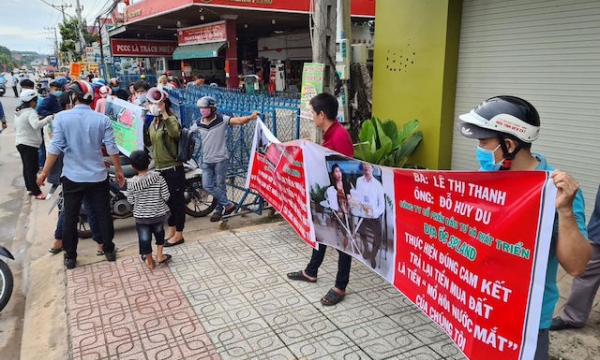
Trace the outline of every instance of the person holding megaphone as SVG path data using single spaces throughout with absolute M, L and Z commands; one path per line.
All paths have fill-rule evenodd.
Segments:
M 147 90 L 148 113 L 153 117 L 144 136 L 145 146 L 152 146 L 152 156 L 154 160 L 156 169 L 164 178 L 169 189 L 170 196 L 167 204 L 169 208 L 168 227 L 164 246 L 168 247 L 184 243 L 183 231 L 185 223 L 185 205 L 184 200 L 185 172 L 182 162 L 176 161 L 171 154 L 177 154 L 180 131 L 180 123 L 171 108 L 172 104 L 167 93 L 163 90 L 154 87 Z

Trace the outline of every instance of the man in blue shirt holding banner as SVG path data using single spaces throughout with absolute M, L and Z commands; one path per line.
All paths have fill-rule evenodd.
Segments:
M 497 96 L 484 101 L 475 109 L 466 114 L 460 115 L 457 129 L 463 136 L 480 140 L 476 150 L 477 158 L 483 171 L 509 170 L 516 171 L 539 170 L 552 171 L 551 177 L 558 191 L 555 202 L 556 213 L 549 254 L 537 346 L 534 360 L 547 360 L 549 356 L 549 331 L 555 306 L 559 296 L 556 280 L 558 263 L 571 275 L 577 276 L 583 272 L 591 256 L 591 247 L 587 239 L 587 232 L 585 224 L 584 201 L 578 184 L 569 174 L 555 169 L 547 163 L 543 156 L 531 152 L 531 143 L 539 136 L 540 124 L 539 114 L 533 105 L 523 99 L 512 96 Z

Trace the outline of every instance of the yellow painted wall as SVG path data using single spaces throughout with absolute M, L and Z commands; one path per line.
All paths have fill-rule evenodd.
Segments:
M 462 0 L 377 0 L 376 7 L 373 89 L 373 115 L 383 120 L 391 119 L 400 125 L 416 118 L 420 121 L 423 140 L 410 162 L 419 164 L 431 169 L 450 169 L 451 159 L 452 131 L 454 120 L 454 109 L 460 23 Z

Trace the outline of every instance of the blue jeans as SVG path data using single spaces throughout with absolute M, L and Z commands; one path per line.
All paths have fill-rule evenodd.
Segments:
M 87 216 L 88 224 L 90 228 L 92 234 L 92 238 L 97 244 L 102 244 L 101 236 L 99 232 L 99 226 L 98 221 L 96 217 L 90 200 L 85 197 L 81 200 Z M 54 235 L 54 238 L 58 240 L 62 240 L 63 235 L 63 227 L 64 211 L 60 211 L 59 214 Z
M 227 197 L 226 180 L 226 175 L 228 167 L 228 160 L 224 160 L 217 163 L 207 163 L 203 162 L 201 166 L 202 172 L 202 187 L 208 192 L 217 200 L 217 205 L 215 210 L 217 213 L 221 213 L 225 207 L 226 207 L 233 203 L 229 201 Z
M 163 225 L 163 221 L 151 224 L 146 224 L 136 223 L 136 227 L 138 235 L 139 247 L 139 251 L 140 255 L 147 255 L 152 253 L 152 236 L 153 234 L 156 240 L 156 245 L 164 245 L 165 241 L 165 233 Z
M 42 169 L 44 166 L 46 159 L 46 149 L 44 141 L 43 140 L 38 150 L 38 161 L 39 169 Z M 41 132 L 42 136 L 42 139 L 44 139 L 44 132 L 42 128 Z

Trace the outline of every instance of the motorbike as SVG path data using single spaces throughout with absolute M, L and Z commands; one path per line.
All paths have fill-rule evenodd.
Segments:
M 7 304 L 12 294 L 14 283 L 13 275 L 10 269 L 7 264 L 2 258 L 8 258 L 14 260 L 13 256 L 7 249 L 0 245 L 0 311 L 2 311 Z
M 192 159 L 184 163 L 185 177 L 186 177 L 184 193 L 185 207 L 185 213 L 193 217 L 203 217 L 211 213 L 217 207 L 217 200 L 202 188 L 202 171 L 197 163 Z M 109 168 L 111 190 L 111 210 L 114 218 L 116 219 L 129 217 L 133 215 L 133 205 L 127 201 L 127 193 L 126 186 L 121 189 L 114 179 L 114 167 Z M 122 166 L 125 177 L 128 178 L 133 177 L 135 173 L 127 163 L 127 159 L 122 159 Z
M 6 81 L 4 77 L 5 76 L 0 76 L 0 97 L 4 95 L 6 92 Z
M 41 79 L 36 85 L 37 92 L 43 97 L 46 97 L 48 93 L 49 89 L 49 83 L 48 79 Z
M 186 178 L 184 191 L 185 213 L 193 217 L 203 217 L 213 212 L 217 205 L 217 200 L 202 188 L 202 171 L 197 163 L 192 159 L 184 163 L 185 175 Z M 110 204 L 113 220 L 120 219 L 124 219 L 133 216 L 133 206 L 127 199 L 127 191 L 126 186 L 120 187 L 114 178 L 115 172 L 114 167 L 110 166 L 109 170 Z M 81 207 L 78 223 L 78 237 L 84 239 L 92 236 L 89 226 L 86 212 L 84 206 Z M 122 169 L 125 177 L 130 178 L 136 174 L 128 163 L 130 161 L 125 157 L 121 157 L 122 163 Z M 50 213 L 56 206 L 61 212 L 63 201 L 62 191 L 59 191 L 57 198 L 50 209 Z M 47 199 L 51 198 L 56 191 L 59 185 L 52 187 L 48 194 Z

